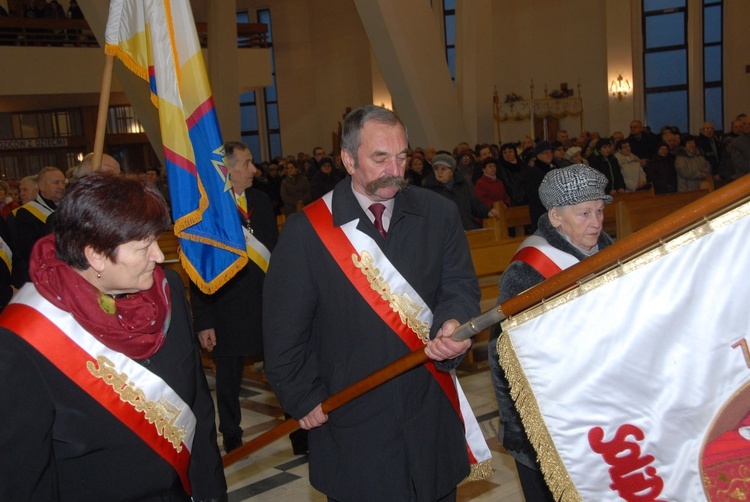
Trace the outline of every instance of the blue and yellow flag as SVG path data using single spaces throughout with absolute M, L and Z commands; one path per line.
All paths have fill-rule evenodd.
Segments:
M 224 161 L 223 144 L 189 0 L 111 0 L 106 32 L 105 54 L 116 56 L 132 71 L 149 82 L 152 101 L 159 111 L 160 126 L 175 225 L 174 231 L 181 244 L 181 262 L 189 276 L 202 291 L 209 294 L 216 291 L 247 263 L 246 244 L 238 218 Z

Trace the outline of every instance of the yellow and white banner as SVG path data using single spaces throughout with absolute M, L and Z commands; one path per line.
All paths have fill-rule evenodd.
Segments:
M 546 478 L 556 496 L 562 500 L 607 501 L 666 501 L 747 500 L 750 495 L 750 254 L 746 248 L 750 230 L 750 203 L 710 220 L 698 228 L 680 236 L 559 297 L 505 321 L 498 349 L 525 425 L 537 452 Z
M 188 276 L 205 293 L 210 294 L 216 291 L 247 264 L 246 245 L 236 211 L 224 157 L 223 142 L 189 0 L 111 0 L 106 32 L 105 53 L 120 59 L 126 67 L 149 83 L 153 105 L 158 107 L 161 136 L 174 220 L 174 233 L 180 240 L 180 260 Z

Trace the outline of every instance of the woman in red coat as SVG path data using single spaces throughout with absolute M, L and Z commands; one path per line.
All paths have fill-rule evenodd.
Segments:
M 483 162 L 482 166 L 483 176 L 475 182 L 475 188 L 476 193 L 480 200 L 487 206 L 492 208 L 495 201 L 502 201 L 506 206 L 510 206 L 510 198 L 506 191 L 504 184 L 496 177 L 497 169 L 497 162 L 493 157 L 488 157 Z

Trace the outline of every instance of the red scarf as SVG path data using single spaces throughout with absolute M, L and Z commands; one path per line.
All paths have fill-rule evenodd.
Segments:
M 163 270 L 158 265 L 154 270 L 154 283 L 149 290 L 133 293 L 121 298 L 114 299 L 99 290 L 68 265 L 56 257 L 54 235 L 49 235 L 37 241 L 30 259 L 30 276 L 39 293 L 57 307 L 70 313 L 87 331 L 95 336 L 107 347 L 138 360 L 150 357 L 163 345 L 171 318 L 169 287 Z

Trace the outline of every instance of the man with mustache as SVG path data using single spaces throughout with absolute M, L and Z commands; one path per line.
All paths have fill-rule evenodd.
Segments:
M 287 220 L 272 258 L 264 288 L 264 334 L 266 375 L 285 411 L 294 416 L 309 433 L 310 483 L 333 500 L 383 501 L 456 500 L 456 485 L 471 472 L 462 422 L 450 396 L 455 394 L 448 371 L 456 367 L 472 343 L 449 338 L 457 326 L 479 313 L 480 292 L 456 205 L 443 197 L 404 182 L 408 145 L 406 128 L 391 110 L 367 105 L 348 114 L 343 127 L 341 156 L 350 178 Z M 431 361 L 396 377 L 327 415 L 320 405 L 325 399 L 422 346 Z

